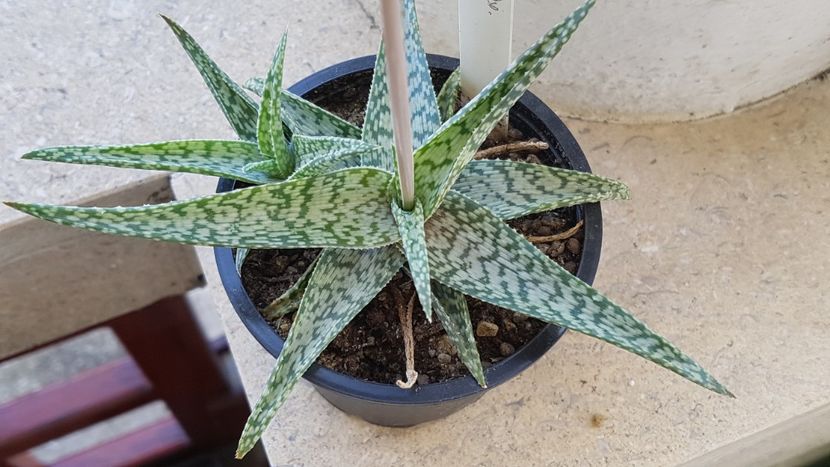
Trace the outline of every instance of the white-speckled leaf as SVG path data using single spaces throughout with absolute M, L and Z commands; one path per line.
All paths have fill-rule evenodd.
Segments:
M 594 0 L 589 0 L 569 16 L 563 22 L 549 31 L 518 58 L 466 105 L 442 125 L 426 144 L 415 152 L 415 191 L 424 206 L 425 214 L 428 219 L 440 204 L 444 196 L 490 132 L 509 110 L 562 47 L 594 4 Z
M 289 151 L 284 136 L 280 110 L 283 68 L 287 34 L 283 34 L 274 56 L 271 67 L 266 78 L 258 119 L 258 145 L 263 156 L 274 162 L 273 166 L 274 174 L 280 178 L 286 178 L 294 171 L 294 161 L 293 156 Z
M 252 248 L 301 248 L 324 247 L 369 248 L 391 244 L 399 240 L 398 229 L 389 206 L 388 185 L 391 179 L 390 174 L 373 168 L 361 168 L 340 171 L 316 177 L 257 186 L 190 200 L 149 206 L 108 208 L 55 206 L 35 204 L 7 203 L 11 207 L 43 219 L 65 225 L 113 234 L 200 245 Z
M 441 120 L 428 64 L 422 43 L 414 0 L 403 0 L 404 12 L 404 37 L 408 68 L 408 87 L 410 95 L 410 103 L 411 123 L 413 135 L 413 148 L 420 148 L 428 139 L 441 125 Z
M 410 211 L 406 211 L 400 208 L 397 201 L 393 200 L 390 205 L 399 229 L 403 249 L 405 253 L 415 288 L 421 305 L 428 320 L 432 321 L 432 294 L 430 290 L 430 276 L 426 242 L 424 235 L 424 222 L 423 211 L 419 203 Z
M 460 93 L 461 87 L 460 71 L 456 68 L 450 75 L 442 87 L 437 97 L 437 103 L 443 121 L 447 120 L 454 114 Z
M 256 104 L 244 91 L 239 85 L 229 78 L 205 52 L 199 45 L 192 36 L 171 19 L 161 15 L 170 27 L 200 73 L 223 112 L 226 118 L 241 139 L 254 142 L 257 138 L 257 128 L 258 108 Z
M 377 159 L 382 152 L 382 148 L 374 147 L 376 148 L 364 149 L 342 150 L 329 153 L 325 153 L 308 162 L 298 169 L 292 175 L 289 179 L 294 179 L 318 176 L 327 173 L 349 168 L 362 167 L 369 167 L 369 165 L 363 163 L 363 159 Z
M 302 166 L 314 160 L 323 155 L 341 152 L 352 152 L 362 150 L 370 150 L 378 147 L 371 143 L 356 139 L 326 136 L 314 136 L 296 135 L 292 140 L 292 147 L 298 159 L 298 165 Z
M 362 140 L 384 147 L 391 147 L 394 143 L 393 129 L 388 87 L 386 75 L 386 63 L 383 42 L 381 42 L 376 58 L 371 86 L 367 103 L 362 131 Z M 390 172 L 394 172 L 394 161 L 388 160 L 378 160 L 379 167 Z
M 466 299 L 463 294 L 436 281 L 432 281 L 432 290 L 435 299 L 434 309 L 448 336 L 458 352 L 459 357 L 482 388 L 486 388 L 486 381 L 475 339 Z
M 183 140 L 134 145 L 112 146 L 69 146 L 45 148 L 33 151 L 24 155 L 23 159 L 129 168 L 195 173 L 229 178 L 255 184 L 274 182 L 280 180 L 262 172 L 249 172 L 244 169 L 249 164 L 262 161 L 256 144 L 243 141 L 197 140 Z
M 262 315 L 269 320 L 274 320 L 297 310 L 300 304 L 310 279 L 312 273 L 319 259 L 319 255 L 309 266 L 305 272 L 300 277 L 297 282 L 262 310 Z
M 506 308 L 598 338 L 648 359 L 706 388 L 721 394 L 731 394 L 702 368 L 665 339 L 653 332 L 643 323 L 580 280 L 567 272 L 492 214 L 489 210 L 453 191 L 448 194 L 442 206 L 426 225 L 426 232 L 432 278 L 463 293 L 495 305 Z
M 286 90 L 282 90 L 281 103 L 281 114 L 283 122 L 290 128 L 293 134 L 299 134 L 317 136 L 333 136 L 359 139 L 361 135 L 361 130 L 355 126 L 330 112 Z M 259 96 L 263 93 L 265 79 L 261 78 L 251 78 L 245 83 L 244 87 Z
M 404 260 L 396 247 L 390 247 L 370 250 L 352 250 L 330 249 L 323 252 L 313 273 L 285 343 L 266 385 L 264 392 L 253 409 L 241 436 L 237 450 L 237 458 L 241 458 L 255 445 L 294 385 L 331 341 L 371 300 L 388 282 L 400 268 Z
M 244 248 L 237 248 L 234 257 L 235 265 L 237 273 L 241 276 L 242 274 L 242 268 L 249 252 L 250 252 L 250 249 Z
M 579 204 L 616 199 L 629 199 L 629 188 L 621 182 L 588 173 L 520 162 L 497 160 L 471 161 L 451 188 L 490 210 L 501 219 L 507 220 L 533 213 Z

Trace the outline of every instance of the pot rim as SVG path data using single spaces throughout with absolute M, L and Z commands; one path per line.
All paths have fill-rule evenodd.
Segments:
M 393 384 L 385 384 L 364 380 L 331 370 L 314 362 L 303 377 L 315 385 L 360 399 L 392 405 L 405 404 L 434 405 L 446 401 L 478 395 L 515 377 L 544 355 L 565 332 L 565 328 L 549 324 L 530 341 L 510 356 L 485 369 L 487 388 L 481 388 L 471 375 L 403 390 Z M 263 347 L 276 358 L 282 350 L 283 340 L 258 311 L 249 298 L 236 271 L 233 254 L 230 248 L 216 247 L 214 251 L 221 280 L 233 307 L 248 330 Z M 574 170 L 590 172 L 590 166 L 576 140 L 558 116 L 536 96 L 528 90 L 512 109 L 526 118 L 533 118 L 536 126 L 547 129 L 559 151 Z M 602 220 L 599 202 L 577 206 L 577 218 L 584 220 L 584 235 L 582 255 L 576 276 L 590 285 L 594 281 L 600 257 L 602 238 Z M 349 75 L 369 71 L 374 68 L 375 55 L 368 55 L 338 63 L 312 74 L 287 89 L 296 95 L 303 96 L 324 85 Z M 426 54 L 430 67 L 452 72 L 458 65 L 458 59 L 440 55 Z M 216 192 L 230 191 L 235 181 L 220 178 Z

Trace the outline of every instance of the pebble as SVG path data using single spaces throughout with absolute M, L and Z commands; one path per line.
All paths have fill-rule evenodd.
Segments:
M 548 251 L 548 254 L 551 255 L 551 254 L 556 256 L 560 255 L 564 252 L 566 247 L 564 243 L 560 241 L 554 241 Z
M 566 245 L 568 250 L 568 251 L 575 255 L 579 253 L 581 249 L 581 245 L 579 240 L 575 238 L 569 238 Z
M 476 335 L 480 337 L 492 337 L 498 335 L 499 328 L 496 324 L 486 321 L 480 321 L 477 326 L 476 331 Z
M 457 354 L 457 351 L 451 342 L 448 336 L 444 335 L 439 338 L 436 343 L 436 347 L 438 351 L 452 355 Z
M 371 346 L 375 344 L 375 337 L 373 336 L 368 336 L 366 340 L 366 345 L 367 345 Z
M 424 374 L 419 374 L 417 378 L 417 384 L 422 385 L 426 385 L 430 383 L 430 379 L 428 375 Z
M 546 253 L 547 252 L 550 245 L 551 244 L 543 243 L 539 243 L 535 244 L 536 248 L 542 252 L 542 253 Z
M 536 229 L 535 234 L 535 235 L 540 236 L 548 236 L 553 234 L 553 231 L 551 227 L 547 225 L 541 225 Z
M 524 322 L 528 320 L 528 316 L 525 315 L 520 313 L 514 313 L 512 317 L 512 321 L 515 323 L 520 323 Z
M 514 322 L 509 319 L 506 318 L 502 320 L 502 325 L 504 329 L 505 333 L 511 333 L 516 331 L 517 327 L 514 323 Z
M 284 332 L 288 332 L 290 329 L 290 324 L 286 321 L 283 320 L 279 325 L 279 327 L 280 331 Z
M 437 358 L 440 363 L 447 364 L 451 362 L 452 358 L 449 354 L 445 353 L 438 353 Z
M 508 132 L 508 135 L 511 140 L 521 140 L 525 137 L 523 135 L 518 129 L 514 128 L 510 128 Z
M 574 261 L 569 261 L 565 263 L 563 267 L 570 273 L 572 274 L 576 274 L 577 269 L 577 265 Z
M 505 342 L 502 342 L 499 348 L 501 355 L 505 357 L 512 355 L 515 351 L 515 350 L 514 346 L 509 343 Z
M 527 162 L 530 163 L 538 164 L 542 164 L 541 160 L 539 158 L 536 154 L 529 154 L 526 159 Z
M 428 349 L 428 353 L 430 357 L 435 357 L 436 355 L 436 351 L 433 349 Z

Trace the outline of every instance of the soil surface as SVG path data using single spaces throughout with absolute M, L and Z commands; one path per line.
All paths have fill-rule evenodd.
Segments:
M 410 278 L 400 271 L 392 280 L 329 345 L 318 359 L 318 363 L 331 369 L 363 379 L 383 383 L 391 383 L 404 378 L 405 358 L 402 331 L 398 316 L 398 302 L 392 288 L 397 288 L 407 302 L 415 292 Z M 513 354 L 541 331 L 546 324 L 538 320 L 467 297 L 467 301 L 480 355 L 485 368 Z M 318 254 L 320 250 L 255 250 L 250 252 L 242 269 L 243 283 L 254 304 L 261 310 L 294 284 Z M 419 374 L 418 383 L 423 385 L 469 374 L 437 318 L 430 325 L 415 298 L 413 325 L 415 341 L 415 368 Z M 569 230 L 576 225 L 575 211 L 571 208 L 529 215 L 507 223 L 525 236 L 547 236 Z M 317 104 L 361 126 L 368 93 L 368 86 L 346 88 L 333 94 L 318 94 L 311 97 Z M 575 273 L 581 257 L 583 231 L 581 227 L 568 238 L 535 245 L 571 273 Z M 557 165 L 552 150 L 535 153 L 506 153 L 496 158 Z M 496 141 L 491 137 L 481 147 L 486 148 L 507 142 L 528 141 L 518 130 L 510 129 L 505 141 Z M 291 326 L 292 314 L 270 324 L 285 338 Z

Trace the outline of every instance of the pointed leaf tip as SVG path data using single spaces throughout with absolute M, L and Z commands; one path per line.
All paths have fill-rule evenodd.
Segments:
M 396 200 L 392 200 L 391 205 L 393 214 L 399 229 L 403 247 L 418 297 L 427 319 L 431 321 L 432 315 L 432 293 L 430 289 L 430 276 L 426 242 L 425 238 L 423 210 L 419 202 L 412 211 L 406 211 L 401 208 Z

